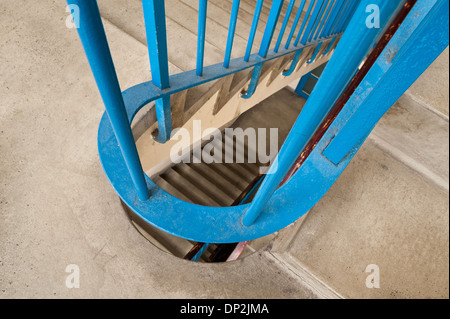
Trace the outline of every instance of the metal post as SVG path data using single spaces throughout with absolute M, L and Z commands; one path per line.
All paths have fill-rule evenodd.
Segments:
M 168 62 L 167 43 L 164 0 L 142 0 L 146 28 L 146 32 L 153 84 L 162 90 L 166 89 L 170 87 Z M 158 136 L 153 136 L 157 142 L 164 143 L 169 140 L 172 129 L 172 122 L 170 97 L 166 97 L 155 101 L 155 105 L 158 124 Z
M 258 0 L 257 4 L 256 5 L 255 11 L 253 19 L 250 33 L 248 42 L 244 59 L 244 61 L 248 62 L 250 58 L 251 52 L 253 45 L 257 29 L 257 25 L 258 26 L 261 13 L 264 0 Z
M 77 5 L 80 10 L 80 24 L 78 30 L 79 35 L 84 48 L 102 98 L 104 103 L 116 137 L 121 149 L 123 156 L 137 192 L 139 199 L 143 201 L 147 200 L 150 196 L 145 178 L 132 133 L 119 84 L 103 26 L 97 2 L 92 0 L 68 0 L 68 5 Z
M 224 65 L 223 63 L 224 68 L 229 68 L 234 39 L 236 26 L 238 17 L 240 2 L 240 0 L 233 0 L 232 9 L 230 18 L 230 22 L 228 35 L 226 49 L 225 54 Z
M 196 74 L 201 77 L 203 74 L 204 55 L 206 36 L 206 32 L 207 10 L 207 0 L 199 0 L 199 8 L 198 31 L 198 36 L 197 59 L 197 65 Z

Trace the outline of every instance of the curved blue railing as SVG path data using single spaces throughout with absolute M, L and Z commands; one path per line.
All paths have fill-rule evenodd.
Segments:
M 169 75 L 168 68 L 164 5 L 164 0 L 143 0 L 143 4 L 152 76 L 152 81 L 135 86 L 121 93 L 96 1 L 90 0 L 68 0 L 69 4 L 79 5 L 81 15 L 79 33 L 107 111 L 100 122 L 98 141 L 101 162 L 110 182 L 124 202 L 147 222 L 169 233 L 195 241 L 221 243 L 246 241 L 268 235 L 292 223 L 309 210 L 325 193 L 343 171 L 379 118 L 383 113 L 364 108 L 365 103 L 386 111 L 393 103 L 448 44 L 448 0 L 392 0 L 379 2 L 380 28 L 368 28 L 366 8 L 374 1 L 366 0 L 311 0 L 305 15 L 301 18 L 306 1 L 301 1 L 284 47 L 282 42 L 289 17 L 294 11 L 296 0 L 291 0 L 274 47 L 272 43 L 284 0 L 273 0 L 262 41 L 257 54 L 251 54 L 263 1 L 258 0 L 245 56 L 237 59 L 231 59 L 235 26 L 239 12 L 239 0 L 234 0 L 224 61 L 218 65 L 204 66 L 207 0 L 199 0 L 199 21 L 197 66 L 195 70 L 174 75 Z M 187 203 L 165 192 L 149 179 L 142 170 L 130 126 L 133 116 L 147 103 L 155 101 L 159 132 L 158 141 L 165 142 L 171 133 L 171 119 L 170 98 L 172 94 L 254 67 L 250 88 L 242 98 L 249 98 L 257 85 L 260 71 L 265 62 L 296 52 L 292 65 L 296 64 L 303 49 L 310 46 L 318 46 L 332 38 L 326 53 L 340 35 L 339 44 L 290 133 L 277 158 L 250 204 L 220 208 L 206 207 Z M 278 188 L 286 174 L 357 72 L 360 66 L 382 36 L 388 34 L 392 28 L 391 21 L 400 13 L 405 13 L 404 21 L 395 25 L 398 30 L 386 47 L 355 92 L 293 177 L 283 187 Z M 352 123 L 357 139 L 352 139 L 353 145 L 344 145 L 349 152 L 344 156 L 333 156 L 337 151 L 327 151 L 327 147 L 337 134 L 346 127 L 347 122 Z M 353 124 L 352 117 L 354 112 L 361 114 L 361 118 L 370 119 L 371 126 Z M 382 99 L 375 92 L 390 86 L 390 99 Z M 414 41 L 418 35 L 429 41 L 415 50 Z M 414 67 L 409 67 L 403 62 L 415 60 Z M 396 78 L 403 78 L 400 84 Z

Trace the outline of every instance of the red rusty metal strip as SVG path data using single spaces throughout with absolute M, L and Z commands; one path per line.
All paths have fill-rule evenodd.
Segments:
M 406 2 L 390 26 L 384 34 L 363 65 L 347 87 L 330 112 L 321 124 L 300 155 L 280 185 L 281 186 L 285 184 L 298 170 L 312 152 L 336 118 L 374 64 L 407 16 L 417 1 L 418 0 L 407 0 Z
M 246 241 L 244 242 L 240 242 L 236 247 L 232 253 L 230 255 L 226 261 L 226 262 L 235 261 L 239 259 L 239 258 L 247 247 L 250 242 L 251 241 Z

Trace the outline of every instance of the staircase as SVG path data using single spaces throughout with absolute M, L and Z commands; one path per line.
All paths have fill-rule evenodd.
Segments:
M 152 76 L 152 80 L 133 86 L 121 93 L 97 4 L 79 0 L 68 0 L 69 4 L 83 12 L 79 33 L 107 110 L 100 124 L 99 135 L 100 158 L 111 182 L 125 203 L 146 221 L 173 235 L 202 242 L 232 243 L 238 241 L 247 242 L 273 233 L 290 224 L 306 213 L 326 192 L 346 167 L 375 125 L 392 105 L 445 47 L 448 41 L 443 33 L 434 33 L 435 25 L 426 22 L 445 2 L 415 4 L 416 0 L 385 3 L 379 8 L 376 19 L 382 20 L 383 28 L 370 28 L 365 1 L 301 1 L 297 8 L 296 1 L 273 0 L 268 10 L 262 0 L 241 6 L 241 0 L 229 2 L 211 2 L 230 12 L 229 26 L 223 51 L 223 62 L 205 66 L 205 55 L 207 44 L 208 0 L 201 0 L 198 7 L 197 50 L 195 69 L 171 75 L 168 50 L 169 34 L 164 1 L 144 0 L 142 6 Z M 244 161 L 238 165 L 225 165 L 246 180 L 244 189 L 256 187 L 257 179 L 261 180 L 250 203 L 237 201 L 248 196 L 245 192 L 238 196 L 216 194 L 218 181 L 207 179 L 189 165 L 190 161 L 174 166 L 172 152 L 178 146 L 183 154 L 193 149 L 193 162 L 202 162 L 195 149 L 211 134 L 195 127 L 198 122 L 217 131 L 228 127 L 242 114 L 300 77 L 296 91 L 308 99 L 305 109 L 299 114 L 283 147 L 264 172 Z M 391 63 L 399 47 L 413 47 L 404 56 L 425 56 L 415 52 L 412 34 L 425 32 L 415 26 L 418 20 L 431 31 L 420 36 L 434 42 L 422 64 L 409 68 L 403 60 Z M 247 44 L 241 47 L 235 39 L 240 15 L 250 28 Z M 155 208 L 170 207 L 168 216 L 155 215 Z M 226 139 L 214 139 L 216 145 L 225 152 L 220 144 L 234 144 Z M 383 87 L 394 89 L 387 98 L 382 101 Z M 135 200 L 127 180 L 134 186 L 139 202 Z M 256 36 L 260 26 L 264 27 L 260 44 Z M 185 6 L 178 1 L 167 1 L 169 6 Z M 168 197 L 161 185 L 177 196 Z M 292 196 L 289 205 L 283 205 L 286 196 Z M 169 16 L 184 16 L 170 9 Z M 232 59 L 233 50 L 244 56 Z M 444 15 L 436 18 L 443 24 L 447 23 Z M 193 33 L 193 25 L 188 23 L 185 29 Z M 183 32 L 177 29 L 173 37 L 178 38 Z M 257 53 L 251 54 L 256 42 L 259 47 Z M 186 135 L 188 139 L 178 142 L 177 138 Z M 320 68 L 332 55 L 326 68 Z M 302 199 L 297 197 L 298 192 L 304 192 Z M 309 170 L 308 165 L 315 166 L 315 171 Z M 284 196 L 282 189 L 292 193 Z M 413 11 L 420 20 L 412 18 Z M 377 73 L 375 65 L 383 71 Z M 255 12 L 252 17 L 246 10 Z M 142 13 L 133 7 L 133 12 Z M 314 159 L 316 152 L 321 157 Z
M 236 205 L 254 184 L 266 164 L 248 162 L 249 144 L 241 145 L 237 139 L 232 142 L 235 159 L 240 150 L 244 150 L 243 157 L 243 163 L 214 163 L 210 164 L 202 163 L 194 163 L 192 151 L 189 155 L 190 160 L 188 164 L 184 163 L 174 164 L 162 171 L 150 176 L 157 185 L 170 194 L 187 202 L 204 206 L 220 207 Z M 278 128 L 277 146 L 281 146 L 286 138 L 304 103 L 301 99 L 288 89 L 283 89 L 243 114 L 234 122 L 231 128 L 242 128 L 245 132 L 246 128 Z M 178 237 L 172 236 L 155 228 L 150 226 L 138 216 L 128 209 L 134 224 L 141 233 L 151 242 L 161 249 L 181 258 L 185 256 L 193 246 L 192 242 Z M 242 253 L 241 257 L 245 257 L 266 246 L 275 238 L 276 233 L 250 242 L 246 249 Z M 228 137 L 224 134 L 221 148 L 224 156 L 226 146 L 225 141 Z M 215 246 L 210 246 L 209 255 L 213 252 Z M 200 260 L 206 261 L 207 252 Z M 268 146 L 269 144 L 270 136 L 266 136 Z M 275 111 L 274 105 L 278 106 Z M 257 156 L 257 150 L 254 150 Z
M 171 255 L 182 257 L 195 244 L 185 239 L 176 241 L 158 228 L 142 231 L 159 249 L 150 243 L 132 226 L 116 192 L 102 170 L 97 147 L 98 124 L 104 112 L 103 104 L 76 30 L 66 28 L 66 2 L 62 0 L 38 1 L 0 1 L 0 30 L 2 38 L 0 49 L 0 236 L 0 298 L 168 298 L 187 299 L 210 298 L 252 299 L 257 298 L 449 298 L 449 165 L 448 79 L 449 61 L 448 47 L 429 67 L 382 118 L 340 178 L 307 214 L 271 238 L 253 241 L 244 255 L 253 254 L 236 262 L 220 264 L 191 263 Z M 121 89 L 126 89 L 151 79 L 146 39 L 144 33 L 133 33 L 130 26 L 144 25 L 136 1 L 118 1 L 100 0 L 102 16 Z M 296 112 L 307 101 L 291 92 L 298 86 L 294 81 L 290 88 L 280 90 L 242 115 L 252 114 L 251 119 L 268 118 L 277 122 L 277 106 L 285 103 Z M 187 71 L 196 67 L 196 15 L 193 20 L 171 19 L 168 23 L 176 27 L 192 24 L 194 32 L 186 32 L 178 41 L 180 50 L 169 49 L 170 56 L 191 65 Z M 216 22 L 228 28 L 230 14 L 209 0 L 208 13 L 220 12 L 207 20 L 207 59 L 217 51 L 215 62 L 221 62 L 220 53 L 210 43 L 225 46 L 224 42 L 213 36 Z M 81 266 L 81 289 L 67 289 L 66 280 L 72 274 L 65 271 L 68 264 Z M 380 270 L 380 288 L 367 288 L 367 266 L 376 264 Z M 144 121 L 154 124 L 150 115 L 134 125 L 137 138 L 147 130 Z M 236 30 L 245 40 L 249 33 L 249 26 L 237 23 Z M 183 71 L 170 59 L 171 74 Z M 269 127 L 283 127 L 275 122 L 261 120 Z M 160 215 L 165 214 L 167 206 L 155 209 Z M 113 22 L 105 16 L 114 12 L 117 20 Z M 258 112 L 261 103 L 265 105 L 264 114 Z M 426 48 L 436 44 L 426 40 Z M 390 95 L 385 93 L 378 106 Z M 227 37 L 222 30 L 220 39 Z
M 282 145 L 301 110 L 292 105 L 302 106 L 305 102 L 285 89 L 288 85 L 295 86 L 298 94 L 304 98 L 315 101 L 314 88 L 340 43 L 342 34 L 338 34 L 334 40 L 330 38 L 304 48 L 299 55 L 294 51 L 265 62 L 254 92 L 252 92 L 252 77 L 256 67 L 248 68 L 173 94 L 171 106 L 172 124 L 174 128 L 183 128 L 192 133 L 194 120 L 200 120 L 207 125 L 223 129 L 227 127 L 278 127 L 281 132 L 279 146 Z M 167 193 L 187 203 L 209 208 L 231 208 L 259 175 L 261 163 L 206 164 L 184 163 L 174 165 L 169 159 L 169 153 L 175 142 L 157 143 L 153 137 L 158 135 L 159 125 L 153 101 L 139 111 L 132 124 L 133 134 L 143 169 L 154 183 Z M 407 93 L 391 111 L 369 138 L 367 144 L 370 149 L 364 160 L 368 162 L 374 153 L 372 143 L 386 154 L 392 155 L 415 173 L 438 182 L 440 190 L 435 193 L 437 199 L 442 201 L 441 191 L 448 193 L 448 173 L 441 167 L 446 158 L 435 161 L 426 156 L 434 149 L 429 147 L 424 151 L 419 151 L 421 143 L 413 143 L 409 126 L 402 131 L 388 121 L 404 108 L 413 113 L 412 117 L 431 115 L 416 105 L 423 104 Z M 276 242 L 272 257 L 285 265 L 299 277 L 307 281 L 309 285 L 325 289 L 325 296 L 341 296 L 332 288 L 343 284 L 338 278 L 326 279 L 329 269 L 318 267 L 323 259 L 303 260 L 300 253 L 305 251 L 315 251 L 314 243 L 308 238 L 327 221 L 319 213 L 318 222 L 307 224 L 314 214 L 314 210 L 291 228 L 280 232 L 275 231 L 269 236 L 254 242 L 243 256 L 270 242 Z M 196 69 L 197 23 L 190 17 L 199 15 L 198 1 L 182 0 L 167 0 L 166 4 L 169 71 L 172 75 Z M 227 51 L 226 40 L 233 1 L 210 0 L 208 4 L 207 32 L 215 35 L 206 39 L 205 66 L 221 63 Z M 100 8 L 104 22 L 122 29 L 143 44 L 147 45 L 145 34 L 141 1 L 128 1 L 124 10 L 122 1 L 100 2 Z M 181 241 L 175 240 L 159 229 L 148 224 L 149 217 L 129 211 L 136 225 L 148 239 L 163 249 L 181 257 L 194 242 L 189 235 Z M 231 59 L 241 57 L 245 54 L 248 35 L 252 25 L 256 1 L 241 1 Z M 263 42 L 265 28 L 269 22 L 270 8 L 266 1 L 261 9 L 261 20 L 255 33 L 255 49 Z M 314 1 L 306 1 L 301 18 L 307 17 L 314 11 Z M 442 134 L 429 123 L 439 120 L 431 116 L 427 128 L 431 129 L 433 138 L 442 138 Z M 352 118 L 345 118 L 332 131 L 338 134 Z M 288 10 L 289 2 L 284 2 L 279 17 L 282 22 Z M 158 201 L 166 195 L 152 186 L 151 190 Z M 295 240 L 305 235 L 308 247 L 304 247 Z M 294 24 L 295 15 L 293 13 L 287 22 L 287 29 Z M 352 296 L 354 287 L 343 291 L 344 296 Z M 331 206 L 335 205 L 337 212 L 342 203 L 333 199 Z M 439 126 L 444 132 L 446 127 L 445 118 Z M 275 36 L 282 29 L 278 23 L 275 27 Z M 369 240 L 360 233 L 354 230 L 361 240 Z M 319 251 L 327 245 L 319 240 Z M 340 162 L 333 159 L 331 165 L 340 166 Z M 242 98 L 250 91 L 253 95 L 248 99 Z M 353 157 L 360 144 L 349 153 Z M 411 144 L 401 142 L 405 135 Z M 346 235 L 352 237 L 352 231 L 346 228 Z M 321 151 L 325 153 L 327 146 L 321 145 Z M 309 233 L 296 233 L 305 228 Z M 229 215 L 235 211 L 223 210 Z M 338 192 L 336 199 L 343 195 Z M 234 150 L 241 148 L 235 144 Z M 322 228 L 322 234 L 328 234 Z M 300 85 L 295 85 L 301 78 Z M 428 161 L 426 165 L 419 164 Z

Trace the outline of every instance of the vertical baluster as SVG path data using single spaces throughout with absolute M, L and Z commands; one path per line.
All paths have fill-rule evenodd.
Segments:
M 80 27 L 77 29 L 102 98 L 106 108 L 107 113 L 129 172 L 137 192 L 139 199 L 143 201 L 147 200 L 150 196 L 144 174 L 134 140 L 124 103 L 120 87 L 102 23 L 100 13 L 96 1 L 88 0 L 67 0 L 68 4 L 77 5 L 80 9 Z
M 207 10 L 207 0 L 199 0 L 199 6 L 198 29 L 198 34 L 197 57 L 197 64 L 196 73 L 199 77 L 203 75 L 204 55 L 206 36 L 206 32 Z
M 258 0 L 255 10 L 251 28 L 248 42 L 244 59 L 244 61 L 248 62 L 250 58 L 251 53 L 253 46 L 254 41 L 261 13 L 264 0 Z
M 274 0 L 272 4 L 264 34 L 258 55 L 263 58 L 266 58 L 267 56 L 279 17 L 283 4 L 284 0 Z M 257 87 L 261 73 L 262 69 L 264 63 L 260 63 L 254 67 L 251 80 L 248 89 L 246 93 L 241 95 L 241 98 L 248 99 L 252 97 Z
M 322 11 L 321 10 L 324 0 L 318 0 L 315 7 L 307 26 L 307 27 L 303 36 L 300 43 L 304 45 L 307 42 L 309 35 L 311 32 L 315 24 L 320 11 Z
M 342 23 L 345 18 L 347 12 L 352 4 L 353 0 L 348 0 L 342 10 L 338 19 L 333 27 L 331 31 L 331 35 L 334 35 L 338 33 L 338 29 L 340 24 Z
M 356 1 L 356 3 L 355 3 L 350 11 L 350 13 L 343 25 L 338 32 L 339 33 L 344 32 L 351 19 L 352 16 L 354 15 L 357 8 L 358 7 L 357 2 L 359 2 L 360 1 Z
M 349 1 L 353 1 L 351 0 L 343 0 L 343 2 L 332 24 L 330 24 L 329 28 L 327 31 L 327 32 L 329 36 L 334 34 L 333 31 L 335 27 L 339 22 L 342 16 L 342 15 L 346 8 L 349 2 Z
M 248 209 L 244 214 L 242 221 L 243 225 L 249 227 L 257 220 L 264 207 L 308 142 L 328 112 L 345 88 L 360 64 L 372 47 L 378 36 L 380 30 L 364 28 L 366 11 L 362 9 L 353 16 L 348 27 L 349 32 L 344 33 L 340 43 L 328 64 L 311 95 L 307 101 L 280 151 L 275 161 L 271 166 L 262 184 Z M 382 25 L 386 24 L 399 6 L 402 0 L 390 0 L 380 4 L 380 13 L 382 17 Z M 372 0 L 363 0 L 360 7 L 365 8 Z
M 259 53 L 260 57 L 266 58 L 276 27 L 282 8 L 284 0 L 274 0 L 272 4 L 268 19 L 265 30 L 264 34 Z
M 342 25 L 346 22 L 349 17 L 350 12 L 353 6 L 355 5 L 356 1 L 350 1 L 349 5 L 346 8 L 339 23 L 338 23 L 333 31 L 333 35 L 334 34 L 340 33 L 342 29 Z
M 312 39 L 319 26 L 319 25 L 323 18 L 324 13 L 328 3 L 328 0 L 324 0 L 324 2 L 323 2 L 318 15 L 315 20 L 315 22 L 312 28 L 308 38 L 307 42 L 311 42 Z
M 303 20 L 301 27 L 294 43 L 294 46 L 298 46 L 301 36 L 302 35 L 304 30 L 307 23 L 310 18 L 311 12 L 314 6 L 316 0 L 311 0 L 310 4 Z
M 143 7 L 147 39 L 153 84 L 162 90 L 166 89 L 170 87 L 169 80 L 169 74 L 168 61 L 165 11 L 164 0 L 142 0 Z M 172 129 L 171 109 L 170 102 L 170 96 L 155 101 L 155 106 L 158 123 L 158 136 L 153 136 L 157 142 L 164 143 L 169 139 Z
M 322 31 L 320 36 L 321 38 L 326 37 L 327 37 L 331 34 L 329 32 L 331 28 L 338 16 L 341 9 L 345 2 L 345 0 L 336 0 L 337 2 L 333 8 L 332 12 L 330 15 L 330 17 L 326 23 Z
M 287 41 L 285 45 L 285 49 L 288 49 L 292 40 L 293 37 L 302 13 L 305 5 L 306 4 L 306 0 L 302 0 L 302 1 L 297 12 L 294 22 L 289 35 Z
M 334 6 L 336 2 L 334 1 L 336 0 L 330 0 L 329 3 L 326 13 L 324 15 L 320 25 L 319 26 L 314 36 L 314 40 L 316 40 L 319 36 L 324 27 L 325 23 L 327 22 L 330 17 L 331 10 Z
M 288 7 L 280 32 L 274 51 L 276 53 L 278 52 L 284 35 L 287 25 L 288 25 L 291 14 L 296 0 L 291 0 Z
M 224 68 L 229 68 L 230 61 L 233 44 L 238 16 L 240 3 L 240 0 L 233 0 L 232 9 L 231 13 L 229 29 L 227 43 L 225 55 L 224 64 L 223 63 Z

